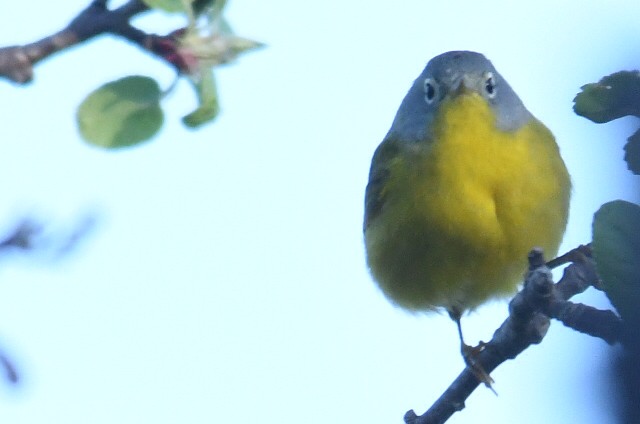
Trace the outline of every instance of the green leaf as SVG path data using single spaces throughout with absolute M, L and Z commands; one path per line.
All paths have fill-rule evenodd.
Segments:
M 623 319 L 628 322 L 640 323 L 640 206 L 626 201 L 618 200 L 604 204 L 594 216 L 593 227 L 593 241 L 592 246 L 598 272 L 602 279 L 605 292 Z
M 197 94 L 199 105 L 197 109 L 182 118 L 183 123 L 190 128 L 194 128 L 213 120 L 217 115 L 219 111 L 219 106 L 216 86 L 214 76 L 212 70 L 207 67 L 202 67 L 199 77 L 193 84 Z
M 162 10 L 169 13 L 184 12 L 185 10 L 185 4 L 183 0 L 143 0 L 144 3 L 151 8 Z
M 212 7 L 210 9 L 210 15 L 212 16 L 216 16 L 221 17 L 222 15 L 223 10 L 226 6 L 227 0 L 212 0 L 210 3 Z
M 145 4 L 151 8 L 158 9 L 169 13 L 186 12 L 190 6 L 196 15 L 200 15 L 204 10 L 216 3 L 216 0 L 142 0 Z
M 163 122 L 163 113 L 159 104 L 161 93 L 157 82 L 150 78 L 142 76 L 129 76 L 106 84 L 91 93 L 80 105 L 77 112 L 77 121 L 81 135 L 90 143 L 105 148 L 117 148 L 135 145 L 150 138 L 156 134 Z
M 581 87 L 582 91 L 574 99 L 574 110 L 577 114 L 585 117 L 597 123 L 604 123 L 628 115 L 640 116 L 640 73 L 637 71 L 622 71 L 610 75 L 603 78 L 597 83 L 588 84 Z
M 234 31 L 226 19 L 222 17 L 217 17 L 211 24 L 212 32 L 216 32 L 222 35 L 229 36 L 234 35 Z
M 192 6 L 194 11 L 196 15 L 200 15 L 203 11 L 211 6 L 220 2 L 225 3 L 220 0 L 194 0 Z
M 624 158 L 630 171 L 637 175 L 640 175 L 640 130 L 637 130 L 632 136 L 628 138 L 628 143 L 624 146 L 625 154 Z

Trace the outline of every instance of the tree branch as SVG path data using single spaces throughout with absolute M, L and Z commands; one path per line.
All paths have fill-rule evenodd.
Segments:
M 29 254 L 44 253 L 49 259 L 56 260 L 68 253 L 95 227 L 97 217 L 93 214 L 87 214 L 75 220 L 72 227 L 66 230 L 56 230 L 32 218 L 25 218 L 14 227 L 7 235 L 0 239 L 0 259 L 13 253 Z M 16 384 L 21 380 L 17 369 L 9 355 L 0 348 L 0 374 L 4 369 L 4 377 L 9 384 Z
M 475 358 L 477 362 L 488 374 L 506 360 L 514 358 L 532 344 L 539 344 L 545 335 L 550 324 L 549 317 L 555 318 L 574 329 L 602 338 L 609 343 L 614 343 L 620 340 L 622 328 L 620 319 L 612 311 L 601 311 L 582 305 L 572 303 L 567 301 L 572 296 L 585 290 L 591 285 L 598 285 L 599 281 L 593 261 L 589 256 L 590 252 L 585 252 L 581 247 L 562 257 L 573 262 L 565 271 L 561 280 L 554 285 L 550 269 L 544 262 L 542 252 L 536 248 L 529 254 L 529 271 L 526 277 L 523 288 L 509 303 L 509 316 L 495 332 L 492 339 Z M 407 424 L 440 424 L 446 422 L 454 413 L 464 409 L 465 401 L 480 383 L 475 373 L 467 366 L 433 405 L 421 416 L 417 416 L 413 410 L 406 412 L 404 419 Z M 551 264 L 556 267 L 561 261 Z
M 567 326 L 580 332 L 601 338 L 609 344 L 613 344 L 621 340 L 623 328 L 621 319 L 611 310 L 602 311 L 587 305 L 573 303 L 567 300 L 585 290 L 590 286 L 601 289 L 601 281 L 596 271 L 595 264 L 591 255 L 591 249 L 588 245 L 579 247 L 562 256 L 569 257 L 571 262 L 579 266 L 572 266 L 565 268 L 563 276 L 555 286 L 548 302 L 542 306 L 542 312 L 551 318 L 558 320 Z
M 42 60 L 58 52 L 103 34 L 110 34 L 122 37 L 168 62 L 180 71 L 184 69 L 178 52 L 178 47 L 175 35 L 161 36 L 144 32 L 130 24 L 131 18 L 150 9 L 140 0 L 131 0 L 117 9 L 109 10 L 106 6 L 107 1 L 101 1 L 95 0 L 81 12 L 62 30 L 35 42 L 19 46 L 11 46 L 0 48 L 0 77 L 5 78 L 17 84 L 25 84 L 33 80 L 33 67 Z
M 6 380 L 11 384 L 17 384 L 19 381 L 19 375 L 12 361 L 5 354 L 0 351 L 0 366 L 4 369 L 5 375 Z

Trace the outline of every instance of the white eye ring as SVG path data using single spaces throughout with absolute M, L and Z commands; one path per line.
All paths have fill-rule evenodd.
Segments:
M 425 93 L 424 99 L 427 104 L 431 104 L 437 99 L 438 95 L 438 87 L 435 81 L 431 78 L 425 78 L 423 85 L 423 89 Z
M 485 74 L 484 89 L 485 92 L 489 98 L 493 98 L 497 95 L 496 83 L 494 75 L 492 72 L 488 72 Z

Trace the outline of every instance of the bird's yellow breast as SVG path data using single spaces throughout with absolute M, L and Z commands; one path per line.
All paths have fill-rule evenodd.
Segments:
M 445 100 L 433 121 L 433 139 L 412 144 L 400 143 L 399 153 L 388 162 L 388 177 L 380 194 L 383 200 L 382 209 L 364 232 L 370 269 L 386 295 L 398 305 L 415 310 L 440 307 L 470 309 L 490 298 L 513 291 L 525 272 L 527 253 L 534 247 L 542 247 L 548 256 L 556 254 L 566 224 L 570 189 L 570 180 L 552 135 L 546 127 L 534 118 L 516 131 L 503 131 L 497 128 L 492 109 L 478 94 L 467 94 Z M 393 144 L 399 140 L 386 140 Z

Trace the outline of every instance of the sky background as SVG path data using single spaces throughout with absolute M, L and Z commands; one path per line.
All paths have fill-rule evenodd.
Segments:
M 573 114 L 571 101 L 581 86 L 620 69 L 638 69 L 639 2 L 581 1 L 488 2 L 407 0 L 399 3 L 358 1 L 303 2 L 290 0 L 263 2 L 230 0 L 225 15 L 238 34 L 264 42 L 268 46 L 216 72 L 222 112 L 215 123 L 195 132 L 184 129 L 178 119 L 194 107 L 193 93 L 184 81 L 167 100 L 164 129 L 153 141 L 135 148 L 109 153 L 81 141 L 74 120 L 75 108 L 91 90 L 108 81 L 132 74 L 150 75 L 168 87 L 173 72 L 163 63 L 119 39 L 102 37 L 47 60 L 35 68 L 35 82 L 24 88 L 0 81 L 0 102 L 2 106 L 0 228 L 9 228 L 22 216 L 33 213 L 61 231 L 88 211 L 98 216 L 97 228 L 62 262 L 6 257 L 0 268 L 0 347 L 14 358 L 24 380 L 17 389 L 0 384 L 0 414 L 4 423 L 224 423 L 247 420 L 268 423 L 400 423 L 408 408 L 422 414 L 462 370 L 454 324 L 444 315 L 412 316 L 390 306 L 372 281 L 365 266 L 361 227 L 364 192 L 372 153 L 386 132 L 407 89 L 431 57 L 448 50 L 467 49 L 485 53 L 533 113 L 554 131 L 574 183 L 571 215 L 562 252 L 590 240 L 591 217 L 601 203 L 618 198 L 638 201 L 637 181 L 626 171 L 621 148 L 638 123 L 630 118 L 599 126 Z M 609 423 L 613 409 L 607 372 L 612 349 L 603 342 L 571 331 L 554 321 L 545 340 L 493 372 L 499 397 L 484 389 L 477 390 L 450 423 Z M 90 1 L 71 0 L 64 2 L 5 2 L 0 8 L 0 46 L 27 43 L 59 30 Z M 487 340 L 507 315 L 507 301 L 496 301 L 463 319 L 468 341 Z M 183 24 L 182 18 L 149 15 L 135 22 L 151 31 L 164 34 Z M 577 299 L 599 307 L 609 306 L 603 295 L 590 290 Z

